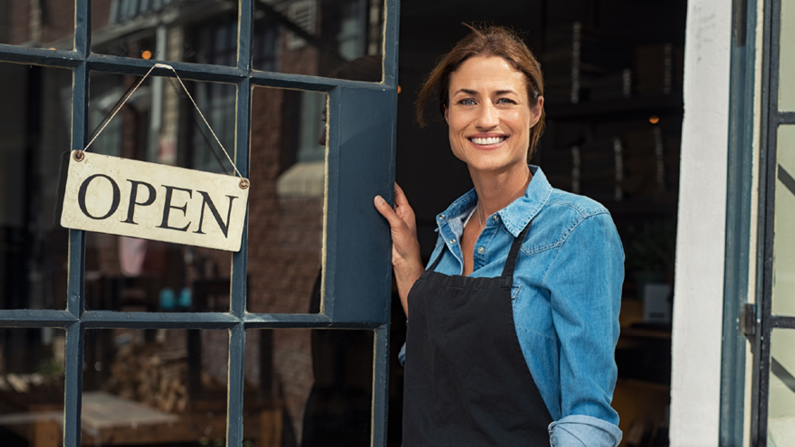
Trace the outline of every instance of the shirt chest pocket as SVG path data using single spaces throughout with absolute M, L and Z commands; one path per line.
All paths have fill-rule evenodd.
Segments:
M 543 293 L 533 287 L 520 284 L 513 284 L 511 290 L 511 297 L 514 319 L 516 326 L 538 335 L 552 339 L 557 339 L 552 320 L 551 310 L 548 299 L 546 299 Z

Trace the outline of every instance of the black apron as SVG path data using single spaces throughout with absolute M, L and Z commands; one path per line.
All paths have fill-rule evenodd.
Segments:
M 528 368 L 520 347 L 514 324 L 511 296 L 514 269 L 520 248 L 530 228 L 529 223 L 512 245 L 501 277 L 479 278 L 445 275 L 434 271 L 442 254 L 413 286 L 408 297 L 409 319 L 407 334 L 404 385 L 403 431 L 403 447 L 446 446 L 549 446 L 548 426 L 552 419 Z

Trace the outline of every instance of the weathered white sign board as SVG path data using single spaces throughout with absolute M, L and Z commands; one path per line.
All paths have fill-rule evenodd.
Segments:
M 62 227 L 232 251 L 239 251 L 249 192 L 248 180 L 235 177 L 73 150 L 70 157 L 64 193 L 61 223 Z

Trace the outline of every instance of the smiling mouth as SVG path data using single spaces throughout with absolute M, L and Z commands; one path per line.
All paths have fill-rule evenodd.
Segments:
M 475 144 L 482 145 L 487 145 L 498 144 L 508 138 L 504 136 L 499 137 L 493 137 L 481 138 L 475 137 L 469 139 Z

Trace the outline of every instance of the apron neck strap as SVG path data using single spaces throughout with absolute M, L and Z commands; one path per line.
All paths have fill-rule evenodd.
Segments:
M 531 220 L 526 226 L 517 238 L 515 238 L 511 246 L 510 251 L 507 258 L 505 263 L 504 268 L 502 275 L 503 277 L 507 276 L 512 277 L 514 270 L 519 251 L 528 233 L 532 223 Z
M 512 277 L 519 251 L 528 233 L 532 223 L 531 220 L 516 239 L 512 243 L 508 257 L 507 257 L 502 276 L 510 276 Z M 444 252 L 444 246 L 439 254 L 431 265 L 427 270 L 434 272 Z
M 427 270 L 430 271 L 435 271 L 436 268 L 441 258 L 444 253 L 445 247 L 443 246 L 435 260 L 432 264 Z

